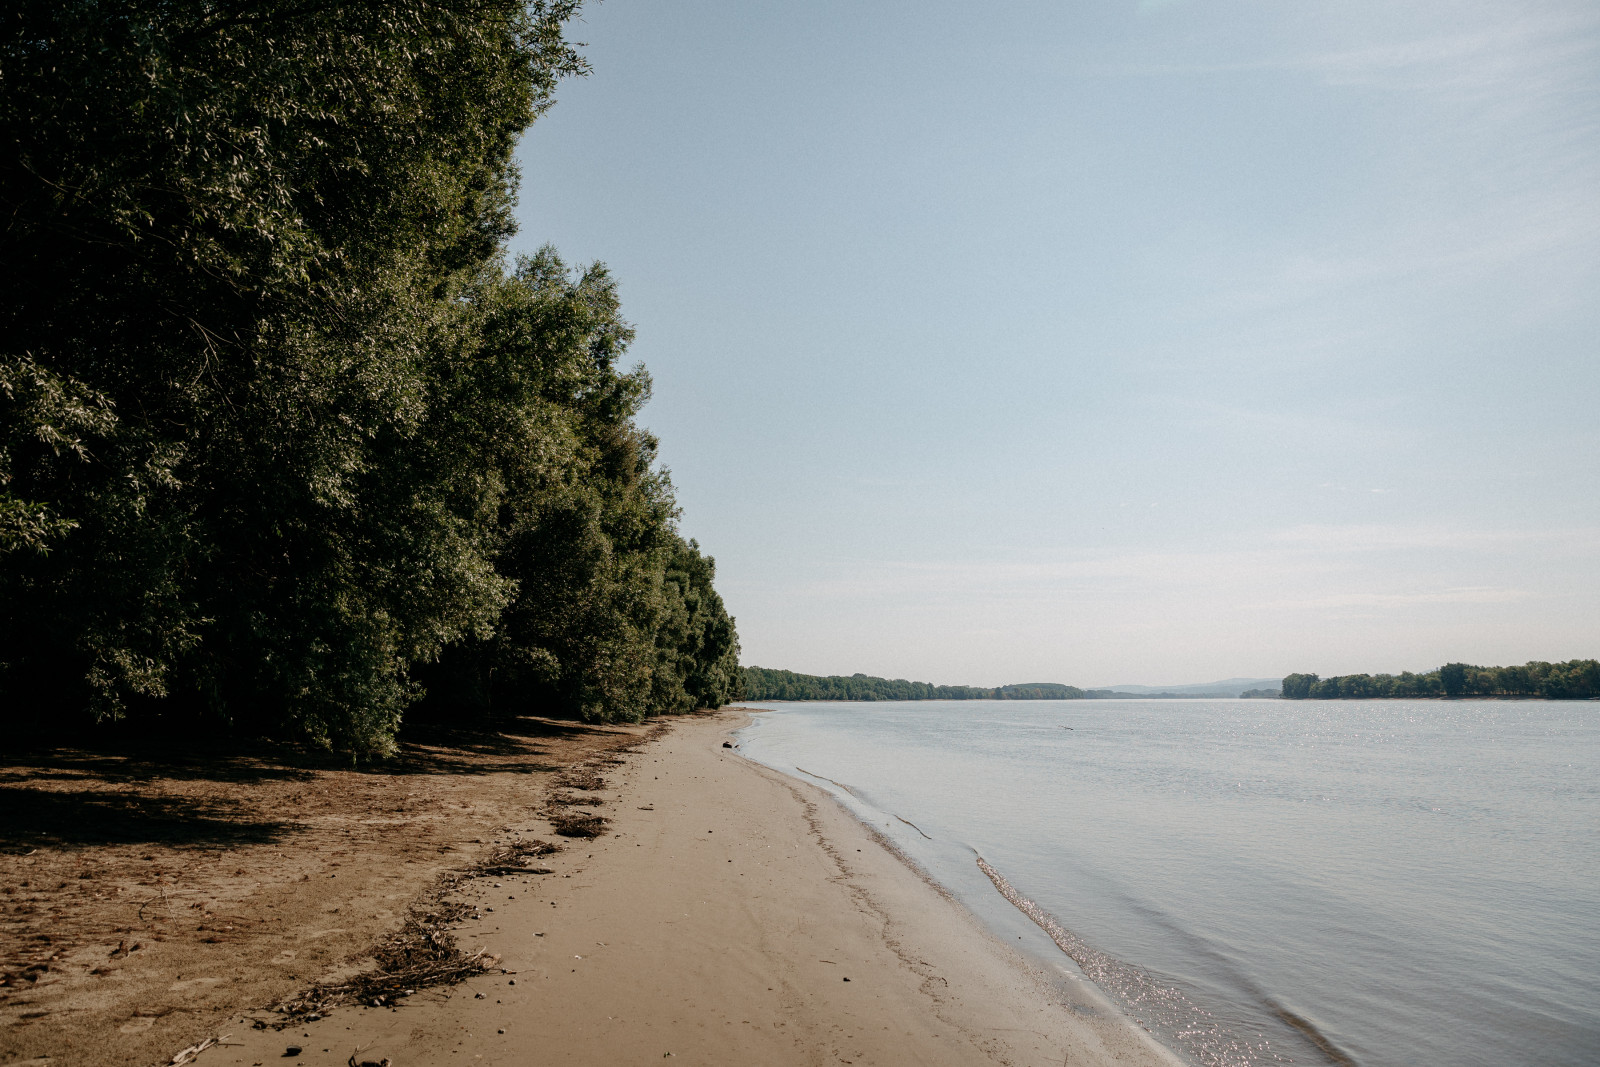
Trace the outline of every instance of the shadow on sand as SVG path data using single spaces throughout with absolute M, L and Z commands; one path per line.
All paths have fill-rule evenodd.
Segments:
M 531 773 L 561 769 L 547 762 L 549 742 L 618 733 L 618 728 L 529 716 L 477 727 L 425 723 L 406 728 L 395 756 L 353 763 L 348 757 L 307 746 L 262 740 L 184 742 L 170 738 L 137 738 L 120 731 L 110 733 L 93 746 L 37 744 L 23 750 L 0 752 L 0 849 L 13 854 L 44 846 L 145 843 L 197 847 L 224 847 L 280 841 L 297 830 L 294 822 L 261 818 L 247 795 L 251 786 L 312 780 L 319 771 L 342 770 L 363 776 Z

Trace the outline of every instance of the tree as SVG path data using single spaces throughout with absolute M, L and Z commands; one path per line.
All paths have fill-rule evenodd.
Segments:
M 1466 692 L 1468 676 L 1468 665 L 1460 663 L 1450 663 L 1439 668 L 1439 674 L 1442 692 L 1445 696 L 1454 698 L 1462 696 Z
M 743 676 L 738 663 L 739 644 L 733 623 L 713 585 L 716 561 L 701 554 L 697 542 L 679 537 L 672 548 L 665 573 L 663 617 L 656 630 L 657 657 L 652 705 L 663 710 L 688 711 L 700 707 L 716 707 L 743 696 Z
M 671 483 L 652 467 L 655 443 L 632 422 L 649 386 L 643 372 L 614 369 L 629 336 L 603 268 L 572 278 L 552 253 L 505 274 L 500 251 L 512 228 L 515 138 L 550 102 L 558 78 L 587 69 L 563 35 L 574 0 L 383 0 L 290 7 L 238 0 L 20 0 L 0 23 L 0 243 L 0 678 L 10 707 L 89 707 L 100 719 L 152 711 L 299 734 L 358 751 L 386 751 L 428 665 L 456 646 L 481 647 L 519 626 L 530 642 L 499 657 L 536 671 L 556 656 L 552 685 L 590 714 L 636 716 L 649 706 L 661 577 L 673 544 Z M 539 614 L 536 597 L 553 589 L 569 615 Z
M 1312 686 L 1319 680 L 1317 674 L 1301 674 L 1296 673 L 1285 676 L 1281 684 L 1282 699 L 1304 699 L 1309 697 Z

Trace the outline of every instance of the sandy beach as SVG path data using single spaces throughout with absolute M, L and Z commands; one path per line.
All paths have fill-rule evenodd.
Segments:
M 186 745 L 160 739 L 9 749 L 0 758 L 0 1064 L 47 1062 L 54 1067 L 148 1067 L 203 1039 L 239 1030 L 240 1013 L 276 1004 L 316 984 L 374 967 L 373 946 L 388 942 L 443 884 L 472 878 L 512 834 L 550 833 L 549 815 L 563 809 L 552 797 L 575 768 L 606 759 L 649 734 L 649 726 L 598 726 L 523 716 L 491 728 L 414 727 L 395 756 L 378 765 L 351 767 L 349 760 L 307 746 L 258 740 Z
M 482 910 L 458 932 L 463 946 L 497 953 L 505 971 L 418 993 L 396 1008 L 348 1007 L 292 1030 L 252 1029 L 246 1012 L 223 1044 L 208 1049 L 195 1061 L 208 1067 L 278 1063 L 292 1046 L 298 1063 L 322 1065 L 390 1061 L 397 1067 L 467 1064 L 614 1064 L 677 1061 L 708 1064 L 1169 1064 L 1176 1062 L 1082 983 L 1053 978 L 983 930 L 971 916 L 914 872 L 825 794 L 754 763 L 722 745 L 746 714 L 731 709 L 678 722 L 612 770 L 605 794 L 612 832 L 540 860 L 551 873 L 474 881 L 466 895 Z

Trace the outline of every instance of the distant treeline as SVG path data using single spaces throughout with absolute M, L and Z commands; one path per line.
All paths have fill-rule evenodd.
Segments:
M 1358 674 L 1321 678 L 1316 674 L 1290 674 L 1283 679 L 1282 697 L 1286 699 L 1350 699 L 1400 697 L 1519 697 L 1553 699 L 1600 698 L 1600 661 L 1590 659 L 1553 663 L 1533 661 L 1521 666 L 1485 667 L 1453 662 L 1428 673 Z
M 1082 689 L 1056 683 L 1029 683 L 992 688 L 961 686 L 941 686 L 928 683 L 855 674 L 851 676 L 815 676 L 762 667 L 745 667 L 743 671 L 743 698 L 750 700 L 797 700 L 873 701 L 1000 699 L 1023 700 L 1056 699 L 1078 699 L 1084 696 Z

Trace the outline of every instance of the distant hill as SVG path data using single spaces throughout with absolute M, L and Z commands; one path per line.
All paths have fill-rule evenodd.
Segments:
M 743 700 L 821 700 L 844 701 L 1006 699 L 1014 700 L 1079 699 L 1085 695 L 1081 689 L 1058 683 L 1025 683 L 995 687 L 946 686 L 900 679 L 889 679 L 857 673 L 851 676 L 812 676 L 784 670 L 752 666 L 743 668 L 744 689 Z
M 1175 697 L 1199 698 L 1203 697 L 1226 698 L 1236 698 L 1246 691 L 1278 690 L 1281 683 L 1281 677 L 1261 678 L 1235 677 L 1207 683 L 1192 683 L 1164 686 L 1153 686 L 1126 684 L 1089 688 L 1085 695 L 1102 698 L 1135 697 L 1152 698 Z

